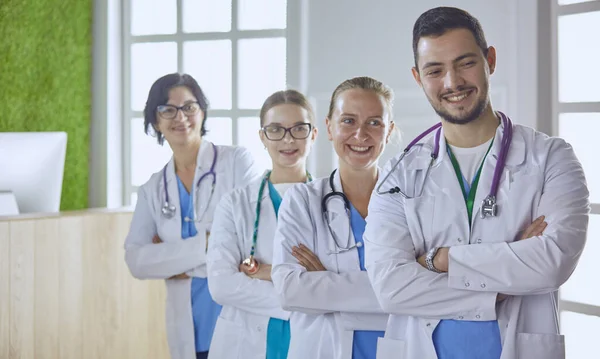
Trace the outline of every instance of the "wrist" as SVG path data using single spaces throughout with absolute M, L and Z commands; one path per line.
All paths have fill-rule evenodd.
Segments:
M 448 272 L 449 251 L 449 247 L 440 247 L 433 259 L 433 264 L 438 271 L 442 272 Z

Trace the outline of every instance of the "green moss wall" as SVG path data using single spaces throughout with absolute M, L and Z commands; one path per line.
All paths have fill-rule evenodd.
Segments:
M 91 113 L 92 13 L 92 0 L 0 0 L 0 132 L 42 131 L 65 131 L 69 134 L 61 206 L 62 210 L 87 208 L 89 135 Z

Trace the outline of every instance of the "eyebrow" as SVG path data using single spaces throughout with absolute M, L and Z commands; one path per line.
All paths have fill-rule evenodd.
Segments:
M 472 53 L 467 53 L 462 55 L 458 57 L 453 60 L 453 63 L 459 62 L 465 58 L 476 57 L 477 55 L 478 54 L 470 52 Z M 428 62 L 421 68 L 424 69 L 434 66 L 439 66 L 444 65 L 440 62 Z

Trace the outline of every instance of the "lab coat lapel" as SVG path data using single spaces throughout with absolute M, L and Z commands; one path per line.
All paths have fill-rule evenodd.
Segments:
M 175 215 L 171 218 L 164 217 L 161 211 L 160 219 L 162 224 L 158 226 L 159 230 L 159 236 L 163 242 L 180 240 L 182 231 L 181 224 L 181 220 L 182 216 L 179 195 L 178 181 L 177 180 L 175 170 L 174 160 L 172 157 L 166 167 L 166 181 L 168 194 L 169 204 L 175 208 Z M 162 193 L 161 204 L 161 210 L 166 197 L 165 194 L 164 182 L 161 177 L 160 186 L 159 184 L 160 189 L 159 193 Z
M 195 196 L 194 200 L 194 204 L 196 208 L 196 220 L 202 220 L 203 224 L 208 220 L 205 213 L 210 205 L 212 185 L 213 179 L 212 175 L 208 175 L 203 178 L 198 187 L 198 180 L 204 175 L 210 171 L 215 154 L 214 152 L 212 143 L 206 140 L 203 140 L 200 147 L 197 157 L 197 163 L 192 192 Z

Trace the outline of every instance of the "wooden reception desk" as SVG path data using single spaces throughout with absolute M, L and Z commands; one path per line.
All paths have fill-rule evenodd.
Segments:
M 88 210 L 79 212 L 68 212 L 46 216 L 25 215 L 14 217 L 0 217 L 0 358 L 17 359 L 93 359 L 168 358 L 165 328 L 165 290 L 163 281 L 140 281 L 132 277 L 124 261 L 123 243 L 129 227 L 132 213 L 127 211 Z

